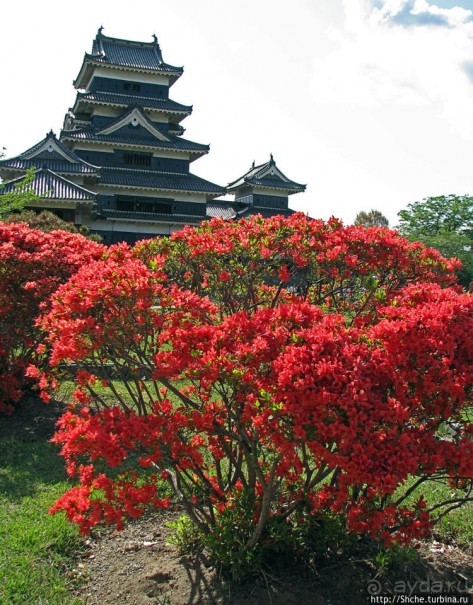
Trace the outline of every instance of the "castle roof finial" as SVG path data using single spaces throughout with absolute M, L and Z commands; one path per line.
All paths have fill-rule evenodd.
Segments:
M 270 162 L 271 164 L 275 164 L 274 158 L 272 153 L 270 153 Z
M 100 36 L 102 35 L 102 32 L 104 28 L 103 26 L 100 26 L 98 30 L 97 35 Z
M 158 41 L 157 37 L 155 33 L 153 33 L 152 37 L 153 39 L 153 41 L 156 45 L 158 42 Z

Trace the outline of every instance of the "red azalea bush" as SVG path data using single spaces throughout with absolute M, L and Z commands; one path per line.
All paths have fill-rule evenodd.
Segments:
M 54 441 L 61 446 L 70 476 L 78 478 L 80 484 L 61 497 L 52 510 L 62 510 L 85 531 L 102 521 L 121 527 L 126 516 L 139 517 L 147 507 L 167 507 L 172 499 L 182 504 L 205 543 L 233 564 L 275 536 L 270 532 L 289 532 L 308 519 L 322 519 L 326 514 L 341 518 L 349 531 L 392 543 L 406 543 L 427 533 L 438 516 L 469 497 L 468 492 L 432 507 L 420 496 L 412 503 L 409 497 L 422 483 L 443 478 L 470 491 L 473 474 L 472 425 L 464 421 L 464 408 L 470 404 L 473 381 L 473 297 L 446 286 L 453 284 L 455 263 L 384 228 L 345 227 L 335 219 L 326 224 L 297 214 L 285 219 L 253 217 L 234 224 L 213 220 L 195 229 L 185 229 L 168 239 L 112 247 L 103 259 L 82 268 L 55 293 L 49 312 L 42 319 L 53 372 L 42 380 L 51 383 L 73 363 L 77 365 L 75 399 L 61 420 Z M 445 427 L 455 422 L 454 435 L 445 439 Z
M 75 272 L 84 264 L 100 258 L 104 247 L 80 235 L 58 231 L 47 233 L 30 228 L 24 223 L 0 224 L 0 412 L 11 412 L 14 404 L 21 396 L 26 383 L 25 370 L 35 357 L 35 350 L 39 342 L 39 331 L 35 324 L 35 320 L 41 309 L 46 311 L 50 295 Z
M 352 317 L 373 312 L 379 304 L 390 300 L 405 284 L 422 281 L 438 283 L 443 286 L 450 286 L 456 283 L 455 271 L 461 263 L 453 259 L 445 259 L 437 251 L 407 240 L 394 231 L 385 228 L 345 226 L 336 218 L 326 222 L 310 219 L 298 213 L 288 217 L 275 217 L 265 220 L 256 218 L 238 222 L 231 222 L 215 219 L 204 224 L 198 229 L 187 227 L 170 237 L 136 245 L 136 254 L 145 262 L 152 262 L 155 255 L 165 259 L 164 268 L 168 279 L 202 296 L 208 296 L 217 304 L 221 315 L 265 305 L 274 306 L 284 295 L 295 294 L 297 299 Z

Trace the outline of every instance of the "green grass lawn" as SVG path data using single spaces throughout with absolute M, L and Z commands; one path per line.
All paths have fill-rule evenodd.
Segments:
M 46 440 L 53 424 L 50 418 L 39 431 L 25 419 L 23 427 L 21 420 L 28 413 L 24 409 L 18 417 L 0 418 L 0 605 L 68 605 L 82 603 L 70 595 L 67 570 L 74 566 L 74 558 L 81 550 L 81 539 L 75 526 L 67 522 L 62 514 L 52 516 L 48 514 L 48 508 L 68 488 L 62 459 L 57 456 L 56 448 Z M 44 404 L 28 402 L 25 406 L 35 406 L 34 414 L 44 414 Z
M 438 522 L 434 529 L 434 534 L 439 540 L 452 541 L 462 547 L 471 549 L 473 542 L 473 502 L 469 502 L 464 505 L 450 512 Z M 423 493 L 425 498 L 429 505 L 433 505 L 444 501 L 451 498 L 459 498 L 465 495 L 461 490 L 455 490 L 444 483 L 446 482 L 429 482 L 421 487 L 419 494 L 416 493 L 405 502 L 411 502 L 416 499 L 420 493 Z

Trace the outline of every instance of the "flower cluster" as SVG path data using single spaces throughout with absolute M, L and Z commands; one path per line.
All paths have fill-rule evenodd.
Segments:
M 414 282 L 433 282 L 448 286 L 454 285 L 458 261 L 445 259 L 438 252 L 407 240 L 394 231 L 385 228 L 345 226 L 335 218 L 325 223 L 297 213 L 287 217 L 277 216 L 265 219 L 258 215 L 236 223 L 215 218 L 196 229 L 188 227 L 173 234 L 170 240 L 158 240 L 143 242 L 137 246 L 136 253 L 146 262 L 161 253 L 165 260 L 163 269 L 171 280 L 203 296 L 210 296 L 225 314 L 262 305 L 273 305 L 282 298 L 290 300 L 290 294 L 325 309 L 352 316 L 369 315 L 383 301 L 388 302 L 403 285 Z
M 266 219 L 255 217 L 235 223 L 213 220 L 196 229 L 186 228 L 169 239 L 143 242 L 132 248 L 124 245 L 110 248 L 103 258 L 83 267 L 58 289 L 41 321 L 52 371 L 40 377 L 45 387 L 73 366 L 77 389 L 54 439 L 60 445 L 69 472 L 80 483 L 60 499 L 53 510 L 62 510 L 85 531 L 102 521 L 121 526 L 126 516 L 138 517 L 148 507 L 168 507 L 170 492 L 204 535 L 218 535 L 219 518 L 246 505 L 249 510 L 243 547 L 250 549 L 261 540 L 270 518 L 296 519 L 302 511 L 317 515 L 329 512 L 343 517 L 349 530 L 389 542 L 406 542 L 427 532 L 435 518 L 422 498 L 408 506 L 412 476 L 417 485 L 442 476 L 466 486 L 473 479 L 473 428 L 464 417 L 473 389 L 472 352 L 473 298 L 453 288 L 455 263 L 386 229 L 345 227 L 335 219 L 325 223 L 297 215 Z M 446 438 L 444 428 L 454 423 L 455 434 Z
M 47 233 L 30 228 L 24 223 L 0 224 L 0 411 L 7 412 L 12 411 L 12 404 L 20 398 L 25 384 L 25 371 L 28 365 L 35 357 L 35 350 L 40 338 L 35 321 L 41 309 L 46 309 L 50 295 L 75 272 L 83 265 L 101 256 L 104 247 L 80 235 L 61 231 L 54 231 Z

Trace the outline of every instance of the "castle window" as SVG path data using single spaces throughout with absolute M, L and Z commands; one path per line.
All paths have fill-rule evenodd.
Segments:
M 123 161 L 125 165 L 142 166 L 151 166 L 151 156 L 143 154 L 135 153 L 124 153 L 123 157 Z
M 125 199 L 118 199 L 117 202 L 117 210 L 122 211 L 129 212 L 133 212 L 135 209 L 135 203 L 133 200 L 127 199 L 123 198 Z
M 154 208 L 154 212 L 160 214 L 171 214 L 171 205 L 169 204 L 156 202 L 153 204 Z
M 116 209 L 121 212 L 155 214 L 171 214 L 172 210 L 172 205 L 167 200 L 158 198 L 157 200 L 149 200 L 137 197 L 119 197 L 117 201 Z
M 139 92 L 141 89 L 141 85 L 136 83 L 135 82 L 132 86 L 132 90 L 135 92 Z
M 167 203 L 158 202 L 154 201 L 136 201 L 136 211 L 139 212 L 159 214 L 171 214 L 171 205 Z

